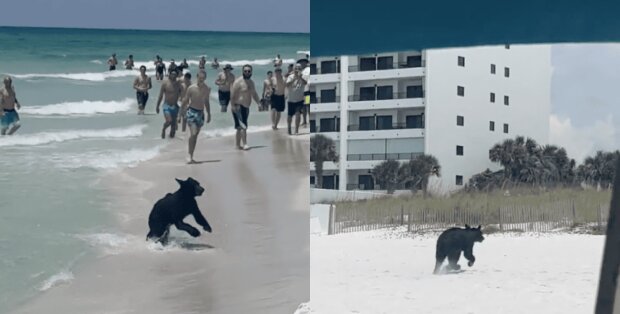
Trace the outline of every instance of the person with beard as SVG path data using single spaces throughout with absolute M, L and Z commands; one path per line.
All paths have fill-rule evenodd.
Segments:
M 231 72 L 233 69 L 230 64 L 226 64 L 222 71 L 218 74 L 218 78 L 216 79 L 215 83 L 218 87 L 218 97 L 221 108 L 221 112 L 226 112 L 231 99 L 231 95 L 230 91 L 233 84 L 235 80 L 235 76 Z
M 156 113 L 159 114 L 159 109 L 165 94 L 163 110 L 165 121 L 161 132 L 162 139 L 165 138 L 165 133 L 168 126 L 171 126 L 170 137 L 174 138 L 177 127 L 177 117 L 179 109 L 178 100 L 181 95 L 183 88 L 177 78 L 177 71 L 169 71 L 168 79 L 161 84 L 161 86 L 156 108 Z
M 232 85 L 231 94 L 231 108 L 236 130 L 236 147 L 239 149 L 246 150 L 250 149 L 247 143 L 247 134 L 249 110 L 252 100 L 253 99 L 256 103 L 260 105 L 260 100 L 256 90 L 254 82 L 251 80 L 252 72 L 252 65 L 247 64 L 242 67 L 242 77 L 237 78 Z M 243 147 L 241 144 L 242 141 Z

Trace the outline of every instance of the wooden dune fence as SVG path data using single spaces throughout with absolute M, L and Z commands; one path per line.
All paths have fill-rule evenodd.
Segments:
M 451 227 L 467 224 L 474 226 L 482 225 L 486 228 L 493 226 L 499 231 L 546 232 L 574 227 L 581 224 L 587 224 L 600 229 L 606 225 L 609 205 L 598 204 L 576 209 L 573 201 L 557 201 L 538 206 L 508 205 L 493 209 L 489 208 L 456 208 L 448 210 L 442 209 L 420 208 L 413 206 L 400 205 L 384 208 L 357 206 L 353 203 L 331 207 L 330 214 L 329 234 L 366 231 L 402 226 L 406 226 L 409 232 L 438 231 Z

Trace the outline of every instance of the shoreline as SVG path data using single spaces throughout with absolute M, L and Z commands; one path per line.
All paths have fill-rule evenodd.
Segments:
M 116 238 L 95 247 L 95 257 L 70 269 L 74 277 L 70 282 L 51 287 L 17 309 L 14 313 L 37 313 L 53 307 L 62 312 L 97 313 L 137 313 L 147 311 L 153 313 L 188 312 L 228 313 L 242 311 L 257 313 L 291 313 L 309 299 L 309 208 L 308 155 L 309 135 L 288 136 L 284 128 L 277 131 L 263 130 L 248 134 L 249 144 L 256 147 L 249 151 L 239 151 L 234 148 L 234 136 L 200 136 L 195 158 L 204 164 L 186 165 L 187 133 L 179 133 L 177 139 L 169 142 L 155 158 L 140 162 L 135 166 L 116 169 L 105 174 L 100 182 L 113 197 L 116 208 L 110 211 L 117 223 L 109 229 L 118 229 L 111 236 Z M 178 187 L 173 178 L 185 179 L 190 176 L 196 178 L 207 191 L 197 199 L 200 208 L 214 230 L 213 234 L 204 233 L 190 216 L 185 221 L 201 230 L 202 235 L 196 239 L 171 227 L 171 246 L 165 248 L 145 241 L 148 214 L 155 201 Z M 231 186 L 239 186 L 242 191 L 239 197 L 230 196 Z

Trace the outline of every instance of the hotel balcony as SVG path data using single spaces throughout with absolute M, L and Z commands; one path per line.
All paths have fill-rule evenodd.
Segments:
M 311 106 L 312 104 L 311 113 L 330 112 L 340 112 L 340 96 L 320 98 L 322 97 L 314 97 L 311 92 Z
M 414 63 L 396 63 L 373 65 L 375 64 L 365 65 L 357 65 L 349 66 L 348 80 L 353 81 L 374 80 L 379 79 L 402 78 L 406 78 L 423 77 L 425 74 L 425 68 L 422 62 L 416 62 Z
M 383 97 L 373 97 L 374 95 L 370 97 L 362 95 L 350 95 L 348 98 L 348 110 L 351 111 L 372 110 L 391 109 L 422 108 L 425 106 L 425 102 L 423 93 L 412 94 L 410 93 L 402 92 L 400 93 L 394 93 L 390 95 L 383 95 Z

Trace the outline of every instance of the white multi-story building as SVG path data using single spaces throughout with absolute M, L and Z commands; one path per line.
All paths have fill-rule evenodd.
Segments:
M 540 144 L 548 144 L 550 106 L 551 64 L 551 47 L 547 45 L 500 46 L 397 52 L 366 55 L 311 58 L 311 131 L 323 134 L 335 140 L 340 159 L 338 163 L 324 163 L 323 188 L 344 190 L 361 189 L 382 189 L 374 182 L 370 169 L 387 159 L 395 159 L 405 162 L 420 153 L 435 155 L 441 166 L 440 186 L 445 190 L 454 190 L 465 184 L 471 176 L 488 168 L 492 170 L 500 168 L 489 160 L 489 149 L 498 142 L 521 135 L 535 139 Z M 311 184 L 315 183 L 314 163 L 311 162 Z

